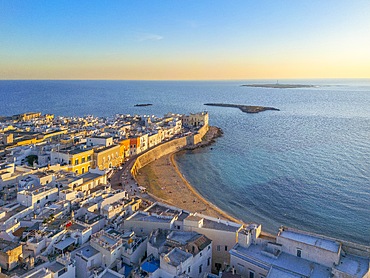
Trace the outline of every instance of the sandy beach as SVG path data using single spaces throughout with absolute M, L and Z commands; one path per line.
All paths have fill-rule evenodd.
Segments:
M 138 184 L 147 188 L 148 193 L 157 200 L 192 212 L 197 212 L 211 216 L 233 221 L 236 222 L 242 222 L 229 215 L 202 197 L 196 190 L 182 175 L 176 163 L 175 158 L 176 153 L 171 153 L 173 154 L 166 155 L 149 164 L 140 170 L 137 179 Z M 210 127 L 210 129 L 204 138 L 202 144 L 207 145 L 215 139 L 213 138 L 220 136 L 220 130 L 215 127 Z

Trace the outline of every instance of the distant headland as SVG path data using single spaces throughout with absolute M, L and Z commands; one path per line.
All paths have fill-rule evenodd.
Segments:
M 257 113 L 268 110 L 279 111 L 281 111 L 278 109 L 273 107 L 255 106 L 241 105 L 233 104 L 215 103 L 206 103 L 203 105 L 211 106 L 228 107 L 239 108 L 242 112 L 247 113 Z
M 314 85 L 294 84 L 281 84 L 278 83 L 274 84 L 244 84 L 240 86 L 250 87 L 265 88 L 277 88 L 281 89 L 294 88 L 308 88 L 317 87 Z

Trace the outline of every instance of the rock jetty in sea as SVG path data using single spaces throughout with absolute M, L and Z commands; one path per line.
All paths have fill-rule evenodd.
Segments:
M 268 110 L 279 111 L 281 111 L 278 109 L 273 107 L 255 106 L 241 105 L 233 104 L 215 103 L 206 103 L 203 105 L 211 106 L 228 107 L 239 108 L 242 112 L 249 113 L 257 113 Z
M 307 88 L 318 87 L 313 85 L 295 84 L 281 84 L 277 83 L 275 84 L 245 84 L 240 86 L 249 87 L 266 88 L 277 88 L 281 89 L 294 88 Z
M 151 106 L 154 104 L 148 103 L 146 104 L 136 104 L 133 106 L 138 107 L 147 106 Z

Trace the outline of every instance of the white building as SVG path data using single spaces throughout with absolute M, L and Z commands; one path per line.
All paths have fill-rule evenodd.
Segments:
M 42 208 L 46 203 L 51 202 L 55 202 L 58 198 L 58 189 L 54 187 L 40 186 L 35 186 L 35 187 L 28 189 L 23 190 L 18 192 L 17 195 L 17 202 L 24 206 L 29 207 L 31 206 L 35 208 Z
M 231 257 L 230 263 L 242 277 L 259 278 L 270 277 L 268 278 L 283 277 L 342 277 L 348 278 L 361 277 L 369 277 L 369 258 L 352 255 L 348 253 L 344 254 L 342 247 L 342 243 L 334 239 L 311 233 L 288 228 L 281 228 L 275 242 L 266 240 L 260 238 L 260 225 L 253 224 L 238 230 L 238 242 L 230 252 Z
M 93 136 L 95 137 L 91 137 L 87 138 L 87 142 L 86 145 L 89 146 L 96 146 L 101 145 L 107 147 L 113 145 L 113 137 L 111 136 Z
M 125 230 L 130 230 L 134 232 L 139 235 L 148 235 L 155 229 L 171 229 L 174 227 L 174 223 L 177 217 L 169 216 L 162 216 L 147 212 L 137 211 L 132 215 L 125 220 L 123 225 Z
M 206 125 L 208 125 L 209 119 L 209 117 L 208 112 L 201 112 L 199 113 L 192 114 L 184 116 L 183 115 L 182 121 L 183 125 L 189 127 L 198 127 Z
M 236 223 L 207 216 L 195 213 L 194 215 L 191 215 L 184 219 L 183 224 L 183 229 L 186 231 L 194 231 L 205 235 L 212 240 L 213 247 L 212 262 L 212 271 L 217 273 L 221 270 L 225 270 L 230 264 L 230 254 L 229 252 L 236 242 L 236 233 L 242 226 L 242 224 Z
M 123 244 L 123 240 L 117 235 L 111 234 L 103 230 L 96 233 L 91 236 L 90 245 L 102 254 L 102 267 L 110 267 L 116 260 L 121 258 L 122 248 Z
M 94 274 L 94 270 L 93 272 L 94 267 L 98 267 L 101 266 L 102 262 L 102 254 L 97 250 L 90 245 L 88 245 L 84 247 L 80 249 L 79 249 L 75 256 L 76 264 L 76 277 L 79 278 L 87 278 Z
M 163 230 L 158 229 L 153 231 L 148 242 L 148 254 L 150 258 L 150 261 L 143 264 L 141 268 L 147 277 L 206 277 L 207 274 L 211 272 L 212 248 L 212 241 L 205 236 L 194 232 L 175 231 Z M 147 266 L 154 260 L 159 260 L 158 268 L 153 273 L 149 273 Z

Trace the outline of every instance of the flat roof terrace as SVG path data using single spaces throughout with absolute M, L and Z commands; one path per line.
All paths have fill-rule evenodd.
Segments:
M 274 266 L 280 269 L 284 270 L 284 272 L 293 273 L 297 274 L 301 276 L 314 278 L 329 277 L 331 273 L 330 269 L 322 265 L 282 252 L 277 258 L 270 257 L 262 253 L 265 246 L 263 245 L 251 245 L 247 248 L 240 246 L 238 243 L 230 252 L 231 255 L 235 256 L 260 267 L 264 269 L 269 270 Z
M 90 245 L 88 245 L 78 250 L 78 253 L 77 251 L 76 255 L 80 255 L 86 258 L 90 258 L 99 253 L 99 251 L 98 251 Z
M 81 153 L 86 152 L 94 149 L 91 147 L 82 148 L 76 147 L 72 147 L 74 148 L 68 148 L 60 150 L 58 151 L 61 153 L 70 154 L 72 155 Z
M 220 222 L 215 221 L 204 218 L 203 221 L 203 228 L 207 228 L 211 229 L 220 230 L 226 231 L 235 232 L 242 226 L 241 224 L 237 226 L 231 225 L 236 223 L 232 223 L 228 222 L 224 223 L 224 221 Z
M 84 174 L 83 174 L 77 177 L 79 178 L 83 178 L 83 182 L 85 183 L 98 178 L 102 177 L 103 175 L 95 173 L 88 172 Z
M 335 241 L 308 234 L 295 232 L 293 231 L 282 231 L 279 236 L 280 237 L 303 243 L 309 245 L 317 247 L 331 252 L 338 253 L 340 248 L 340 243 Z
M 169 223 L 171 222 L 173 218 L 161 216 L 154 215 L 150 215 L 142 212 L 137 212 L 126 220 L 127 221 L 132 220 L 136 221 L 151 222 L 158 222 Z
M 119 145 L 113 145 L 105 147 L 97 148 L 93 151 L 96 153 L 100 153 L 106 151 L 107 151 L 114 148 L 119 147 Z

